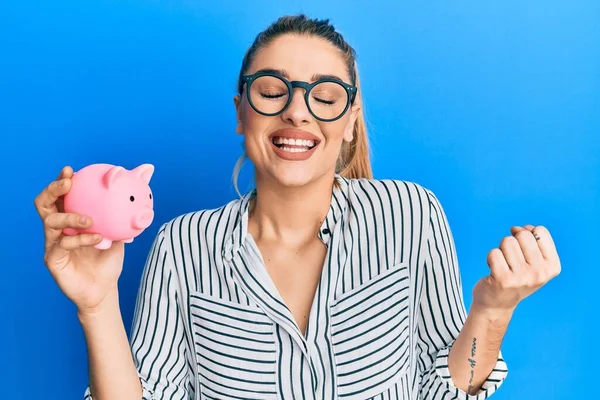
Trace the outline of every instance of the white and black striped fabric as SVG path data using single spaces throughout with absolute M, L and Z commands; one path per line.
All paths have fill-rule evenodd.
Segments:
M 259 249 L 247 230 L 249 200 L 256 196 L 256 189 L 218 208 L 187 213 L 162 224 L 147 259 L 138 295 L 130 339 L 133 357 L 142 383 L 144 399 L 287 399 L 295 400 L 418 399 L 484 399 L 492 395 L 507 377 L 507 367 L 500 353 L 495 367 L 477 395 L 468 395 L 454 386 L 447 365 L 449 351 L 466 319 L 459 268 L 452 234 L 442 206 L 433 192 L 416 183 L 398 180 L 348 179 L 336 174 L 340 187 L 334 187 L 329 211 L 317 235 L 327 247 L 327 255 L 313 302 L 306 333 L 302 334 L 265 268 Z M 91 400 L 89 386 L 84 399 Z

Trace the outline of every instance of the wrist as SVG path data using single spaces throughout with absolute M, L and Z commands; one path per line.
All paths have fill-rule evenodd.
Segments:
M 77 315 L 80 322 L 83 323 L 94 320 L 103 319 L 116 313 L 120 315 L 120 309 L 118 293 L 116 288 L 108 292 L 105 298 L 98 304 L 92 307 L 77 308 Z
M 495 308 L 480 306 L 473 302 L 469 314 L 485 320 L 489 322 L 500 323 L 508 323 L 512 317 L 516 308 L 517 307 L 505 308 Z

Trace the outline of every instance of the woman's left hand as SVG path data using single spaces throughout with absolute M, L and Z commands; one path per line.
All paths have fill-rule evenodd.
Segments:
M 533 293 L 561 272 L 561 263 L 549 231 L 543 226 L 527 225 L 523 227 L 514 226 L 510 229 L 513 236 L 507 236 L 502 239 L 499 248 L 492 249 L 488 254 L 487 261 L 491 273 L 476 284 L 473 290 L 473 307 L 493 313 L 495 312 L 504 313 L 514 311 L 519 302 Z

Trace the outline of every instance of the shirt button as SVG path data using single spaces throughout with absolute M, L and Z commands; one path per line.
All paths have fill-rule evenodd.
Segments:
M 322 233 L 326 235 L 330 233 L 329 229 L 326 228 L 322 230 Z

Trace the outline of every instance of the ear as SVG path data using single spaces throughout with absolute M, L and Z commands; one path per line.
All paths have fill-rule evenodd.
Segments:
M 350 117 L 344 131 L 344 140 L 350 143 L 353 139 L 354 131 L 354 126 L 357 118 L 361 109 L 360 103 L 357 101 L 351 108 L 350 113 Z
M 240 95 L 235 95 L 233 99 L 235 108 L 236 108 L 236 122 L 237 120 L 236 128 L 236 132 L 237 134 L 241 134 L 244 132 L 242 118 L 241 103 L 241 99 Z
M 135 175 L 139 177 L 147 184 L 149 184 L 155 168 L 152 164 L 142 164 L 131 171 L 135 174 Z
M 102 182 L 105 187 L 109 189 L 117 182 L 127 176 L 127 170 L 120 166 L 113 166 L 104 174 L 102 178 Z

